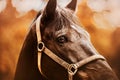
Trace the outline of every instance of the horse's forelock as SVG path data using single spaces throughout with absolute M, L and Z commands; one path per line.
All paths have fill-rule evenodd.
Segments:
M 54 19 L 56 19 L 54 21 L 56 22 L 52 22 L 56 24 L 55 30 L 57 31 L 65 27 L 68 27 L 72 24 L 79 24 L 79 22 L 77 18 L 74 14 L 73 11 L 66 8 L 62 8 L 58 7 L 56 11 L 56 15 Z

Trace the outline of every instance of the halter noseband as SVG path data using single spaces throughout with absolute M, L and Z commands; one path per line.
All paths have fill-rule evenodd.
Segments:
M 38 45 L 37 44 L 38 54 L 38 66 L 40 73 L 44 76 L 43 72 L 42 74 L 41 66 L 41 62 L 42 52 L 43 52 L 52 59 L 60 65 L 66 69 L 67 69 L 68 73 L 68 76 L 69 80 L 73 80 L 73 76 L 75 75 L 78 70 L 78 68 L 82 67 L 83 65 L 88 64 L 88 63 L 94 61 L 95 60 L 102 59 L 100 60 L 104 60 L 106 59 L 102 56 L 97 54 L 98 55 L 94 55 L 84 59 L 74 64 L 70 64 L 62 59 L 56 55 L 50 50 L 46 47 L 45 46 L 43 42 L 42 43 L 40 28 L 40 24 L 41 14 L 36 21 L 36 30 Z

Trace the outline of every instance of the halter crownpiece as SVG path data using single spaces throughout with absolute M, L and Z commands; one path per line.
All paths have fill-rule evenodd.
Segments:
M 37 38 L 38 46 L 37 44 L 38 54 L 38 61 L 37 59 L 38 63 L 38 68 L 40 72 L 43 76 L 46 76 L 42 73 L 41 66 L 41 62 L 42 52 L 43 52 L 52 59 L 56 62 L 63 67 L 68 70 L 68 76 L 69 80 L 73 80 L 73 76 L 77 73 L 78 69 L 79 68 L 85 65 L 85 64 L 89 64 L 87 63 L 94 61 L 95 60 L 102 59 L 100 60 L 104 60 L 106 59 L 102 56 L 97 54 L 84 59 L 74 64 L 70 64 L 62 59 L 56 55 L 50 50 L 46 47 L 45 46 L 45 45 L 42 41 L 40 29 L 40 24 L 41 14 L 36 21 L 36 30 Z

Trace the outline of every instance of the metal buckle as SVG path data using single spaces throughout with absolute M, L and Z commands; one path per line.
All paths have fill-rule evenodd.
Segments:
M 70 64 L 68 68 L 68 73 L 72 75 L 76 75 L 75 74 L 77 71 L 78 70 L 76 65 L 74 64 Z
M 44 50 L 45 46 L 43 42 L 39 42 L 37 46 L 39 52 L 42 52 Z

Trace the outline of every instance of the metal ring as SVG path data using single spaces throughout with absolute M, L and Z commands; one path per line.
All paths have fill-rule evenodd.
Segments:
M 39 52 L 42 52 L 44 50 L 45 46 L 43 42 L 39 42 L 37 46 Z
M 68 68 L 68 73 L 72 75 L 76 75 L 75 74 L 77 71 L 78 70 L 76 65 L 74 64 L 70 64 Z

